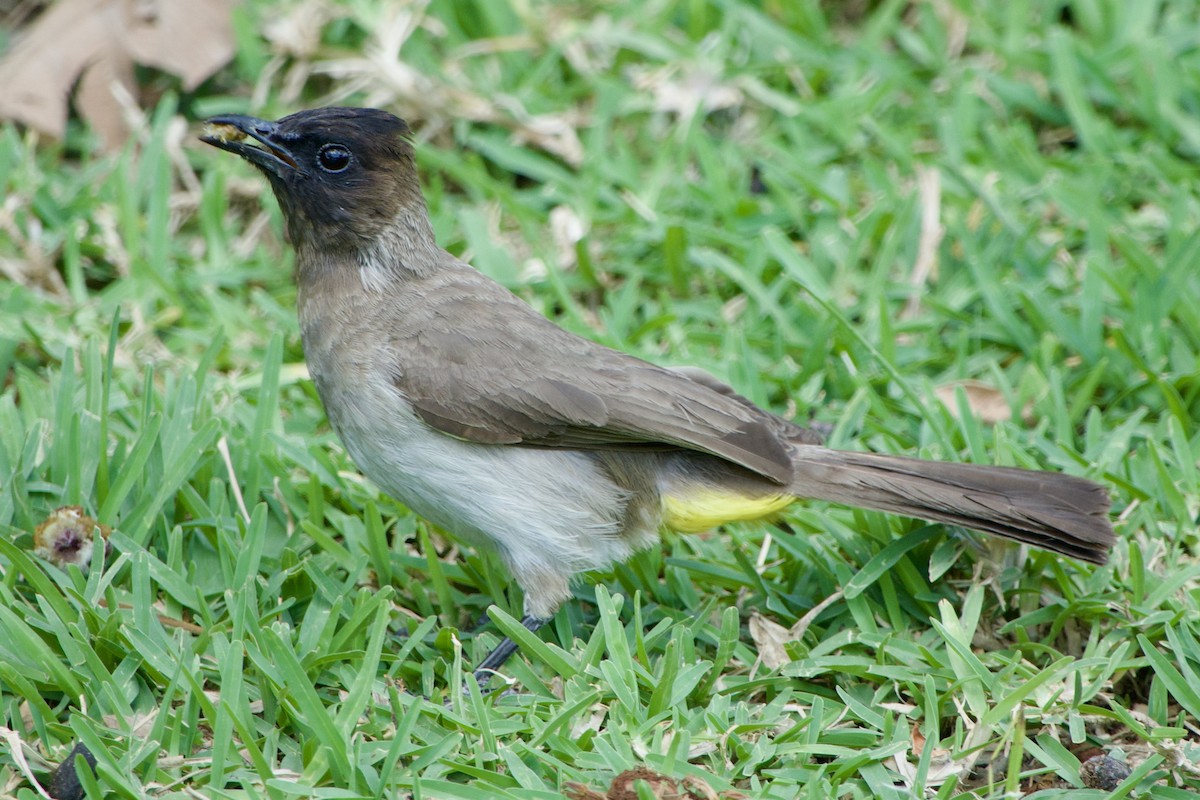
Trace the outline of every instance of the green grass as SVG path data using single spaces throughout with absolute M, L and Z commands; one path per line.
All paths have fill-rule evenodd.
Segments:
M 96 755 L 103 796 L 557 798 L 572 781 L 603 793 L 616 774 L 638 766 L 757 798 L 1040 797 L 1185 798 L 1200 788 L 1200 477 L 1200 183 L 1200 17 L 1189 2 L 790 2 L 576 3 L 433 2 L 400 53 L 424 83 L 411 93 L 375 60 L 390 20 L 368 4 L 331 1 L 315 54 L 279 56 L 262 32 L 292 6 L 260 1 L 239 12 L 239 59 L 195 94 L 168 91 L 125 153 L 101 156 L 80 129 L 59 145 L 0 128 L 0 262 L 14 279 L 0 282 L 0 729 L 0 794 L 32 798 L 26 768 L 39 776 L 80 740 Z M 266 182 L 228 155 L 167 136 L 172 119 L 246 110 L 273 117 L 345 90 L 412 119 L 438 239 L 571 330 L 661 363 L 704 366 L 771 408 L 832 426 L 832 445 L 1084 474 L 1111 486 L 1120 542 L 1108 567 L 1093 568 L 909 520 L 821 505 L 795 506 L 781 522 L 680 538 L 579 583 L 574 601 L 509 663 L 518 695 L 460 694 L 462 676 L 521 617 L 521 596 L 492 557 L 460 548 L 361 478 L 331 431 L 302 364 L 288 254 Z M 32 555 L 32 529 L 53 507 L 75 503 L 115 529 L 104 569 L 61 571 Z M 1016 413 L 993 427 L 953 413 L 934 399 L 934 387 L 970 377 L 998 389 Z M 940 184 L 938 273 L 913 287 L 923 216 L 919 175 L 933 172 Z M 1114 792 L 1080 789 L 1079 762 L 1100 750 L 1129 761 L 1134 774 Z M 723 106 L 672 111 L 667 81 Z M 556 241 L 548 219 L 569 211 L 581 221 L 582 239 Z M 772 650 L 763 635 L 798 626 Z M 470 633 L 492 602 L 495 625 Z M 312 70 L 299 95 L 286 74 Z

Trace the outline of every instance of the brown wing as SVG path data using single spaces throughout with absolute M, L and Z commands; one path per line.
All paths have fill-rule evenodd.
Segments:
M 762 411 L 752 401 L 738 393 L 730 386 L 709 373 L 699 368 L 690 366 L 675 366 L 666 368 L 672 372 L 682 375 L 719 393 L 736 400 L 745 406 L 756 411 Z M 813 428 L 803 427 L 776 415 L 768 413 L 769 421 L 778 436 L 793 444 L 803 444 L 824 445 L 824 435 Z
M 395 385 L 427 424 L 454 437 L 484 443 L 596 449 L 681 447 L 711 453 L 784 485 L 792 478 L 793 468 L 779 419 L 735 396 L 716 390 L 681 373 L 665 369 L 582 338 L 557 327 L 508 292 L 475 273 L 440 277 L 465 285 L 443 286 L 403 323 L 403 340 L 396 343 Z

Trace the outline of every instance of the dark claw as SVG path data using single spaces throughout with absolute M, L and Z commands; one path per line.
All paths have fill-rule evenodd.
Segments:
M 508 659 L 518 648 L 516 643 L 510 638 L 506 636 L 499 643 L 479 664 L 474 671 L 475 679 L 481 687 L 485 686 L 495 672 L 501 668 Z M 536 632 L 550 620 L 526 615 L 522 620 L 522 625 L 531 632 Z

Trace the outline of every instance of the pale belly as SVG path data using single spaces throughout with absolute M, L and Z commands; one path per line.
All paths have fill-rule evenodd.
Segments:
M 466 542 L 495 548 L 529 595 L 531 582 L 563 584 L 571 574 L 620 562 L 653 539 L 657 531 L 657 519 L 631 528 L 626 512 L 628 497 L 596 459 L 585 453 L 564 449 L 480 444 L 457 439 L 434 430 L 418 418 L 394 388 L 368 382 L 332 388 L 314 374 L 327 414 L 356 465 L 380 488 L 429 521 Z

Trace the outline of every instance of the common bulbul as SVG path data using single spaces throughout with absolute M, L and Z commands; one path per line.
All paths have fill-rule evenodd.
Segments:
M 418 179 L 409 127 L 389 112 L 359 108 L 321 108 L 270 121 L 237 115 L 211 118 L 202 141 L 243 157 L 265 174 L 283 211 L 287 238 L 295 249 L 299 321 L 308 368 L 331 423 L 358 467 L 385 491 L 462 541 L 494 548 L 525 593 L 525 626 L 536 631 L 568 597 L 573 574 L 607 567 L 654 543 L 663 527 L 687 532 L 774 514 L 799 498 L 819 499 L 972 528 L 1094 563 L 1104 563 L 1114 540 L 1106 490 L 1090 480 L 1041 471 L 937 462 L 884 454 L 828 449 L 817 434 L 762 409 L 700 370 L 665 368 L 590 341 L 556 326 L 500 285 L 437 246 Z M 506 638 L 475 672 L 482 683 L 516 648 Z

